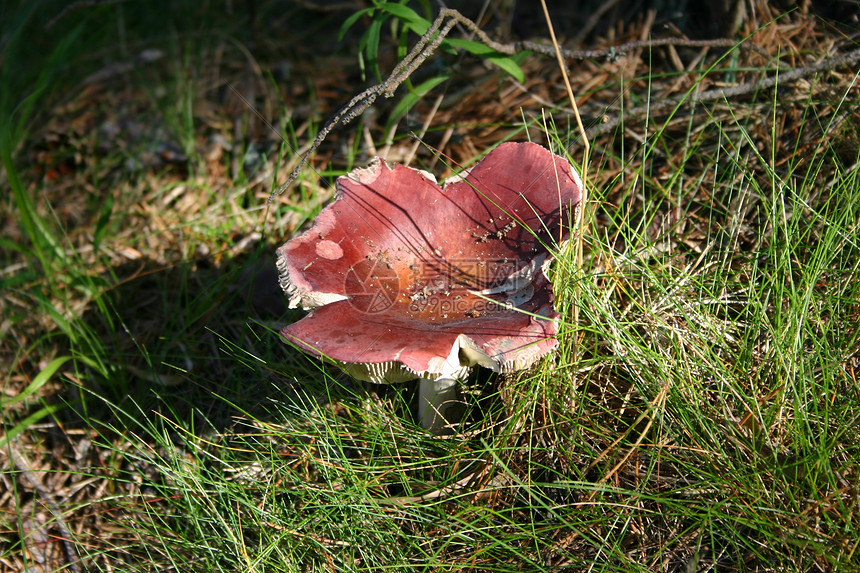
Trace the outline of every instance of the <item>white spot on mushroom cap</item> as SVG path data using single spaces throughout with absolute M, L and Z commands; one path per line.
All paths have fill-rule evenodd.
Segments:
M 336 260 L 343 257 L 343 251 L 339 244 L 329 240 L 322 240 L 317 243 L 315 248 L 318 256 L 330 260 Z

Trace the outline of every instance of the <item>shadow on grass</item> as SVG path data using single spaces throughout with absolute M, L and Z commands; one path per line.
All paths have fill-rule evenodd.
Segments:
M 295 394 L 293 387 L 303 381 L 285 378 L 279 371 L 304 372 L 313 367 L 303 355 L 282 342 L 277 330 L 284 324 L 299 318 L 302 312 L 288 310 L 278 284 L 274 263 L 265 246 L 215 265 L 210 258 L 168 266 L 149 260 L 129 262 L 112 270 L 118 281 L 105 295 L 109 312 L 104 314 L 95 304 L 81 318 L 88 328 L 101 335 L 105 359 L 110 365 L 111 377 L 91 376 L 84 389 L 68 387 L 70 402 L 78 401 L 75 410 L 80 424 L 112 424 L 114 407 L 147 419 L 158 415 L 184 428 L 220 432 L 232 426 L 237 415 L 268 417 L 267 397 Z

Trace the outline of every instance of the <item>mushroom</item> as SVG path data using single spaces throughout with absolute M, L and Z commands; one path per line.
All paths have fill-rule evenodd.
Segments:
M 308 353 L 334 361 L 354 378 L 375 383 L 395 383 L 420 378 L 418 415 L 423 427 L 438 433 L 449 421 L 445 412 L 456 395 L 457 384 L 475 364 L 506 373 L 526 368 L 555 347 L 557 326 L 551 285 L 545 273 L 552 246 L 565 239 L 568 221 L 580 199 L 581 180 L 569 162 L 534 143 L 503 143 L 490 152 L 480 163 L 439 185 L 430 173 L 395 164 L 392 168 L 378 157 L 367 167 L 338 178 L 336 198 L 319 213 L 310 229 L 281 246 L 277 252 L 278 278 L 292 309 L 300 305 L 310 313 L 281 331 L 286 340 Z

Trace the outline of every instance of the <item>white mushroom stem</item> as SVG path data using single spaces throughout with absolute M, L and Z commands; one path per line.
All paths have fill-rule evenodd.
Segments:
M 457 379 L 452 377 L 441 377 L 436 379 L 421 378 L 419 384 L 418 417 L 423 428 L 435 433 L 439 433 L 452 421 L 446 417 L 446 413 L 457 400 Z

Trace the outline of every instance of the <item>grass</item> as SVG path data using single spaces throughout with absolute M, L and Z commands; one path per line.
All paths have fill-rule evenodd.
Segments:
M 3 299 L 0 471 L 0 566 L 6 570 L 393 571 L 804 571 L 857 570 L 860 466 L 858 358 L 860 194 L 856 80 L 847 69 L 734 100 L 698 103 L 694 110 L 626 117 L 624 128 L 593 136 L 588 205 L 583 214 L 584 261 L 563 249 L 551 270 L 561 319 L 558 351 L 529 372 L 505 378 L 478 371 L 464 387 L 468 411 L 461 433 L 444 439 L 421 432 L 414 418 L 414 385 L 368 387 L 281 344 L 276 330 L 302 313 L 286 309 L 271 267 L 273 249 L 328 201 L 335 176 L 365 162 L 364 140 L 386 141 L 388 130 L 372 118 L 332 135 L 300 182 L 266 212 L 275 172 L 282 180 L 296 162 L 290 151 L 280 163 L 281 133 L 294 149 L 310 139 L 323 118 L 357 91 L 354 55 L 307 53 L 301 35 L 278 43 L 271 33 L 288 16 L 311 36 L 327 29 L 334 39 L 345 17 L 262 6 L 258 14 L 219 15 L 220 5 L 179 8 L 171 25 L 154 32 L 147 7 L 134 3 L 74 8 L 47 32 L 21 7 L 18 38 L 4 30 L 3 59 L 4 166 Z M 473 86 L 448 80 L 453 105 L 441 105 L 424 140 L 461 164 L 505 138 L 530 138 L 568 152 L 578 166 L 578 136 L 557 71 L 549 60 L 524 59 L 525 91 L 514 89 L 509 78 L 465 58 L 450 69 L 472 66 Z M 743 82 L 777 66 L 742 50 L 716 67 L 713 52 L 681 73 L 664 50 L 574 63 L 573 84 L 585 117 L 598 117 L 723 81 Z M 839 37 L 822 21 L 796 11 L 758 30 L 751 38 L 784 64 L 820 54 Z M 165 46 L 166 57 L 129 75 L 87 83 L 82 78 L 148 48 Z M 33 37 L 43 45 L 41 69 L 9 46 Z M 229 82 L 277 128 L 271 134 L 223 82 Z M 408 114 L 419 125 L 438 94 L 432 92 Z M 397 132 L 390 154 L 412 147 L 408 134 Z M 127 46 L 115 60 L 107 51 L 119 33 Z M 421 147 L 415 165 L 432 165 L 433 151 Z M 544 128 L 541 100 L 560 103 L 546 112 L 550 127 Z M 640 34 L 643 19 L 623 22 Z M 697 54 L 678 50 L 686 66 Z M 433 73 L 449 73 L 441 56 Z M 68 81 L 87 88 L 68 94 Z M 236 47 L 254 42 L 252 55 Z M 774 16 L 757 5 L 762 21 Z

